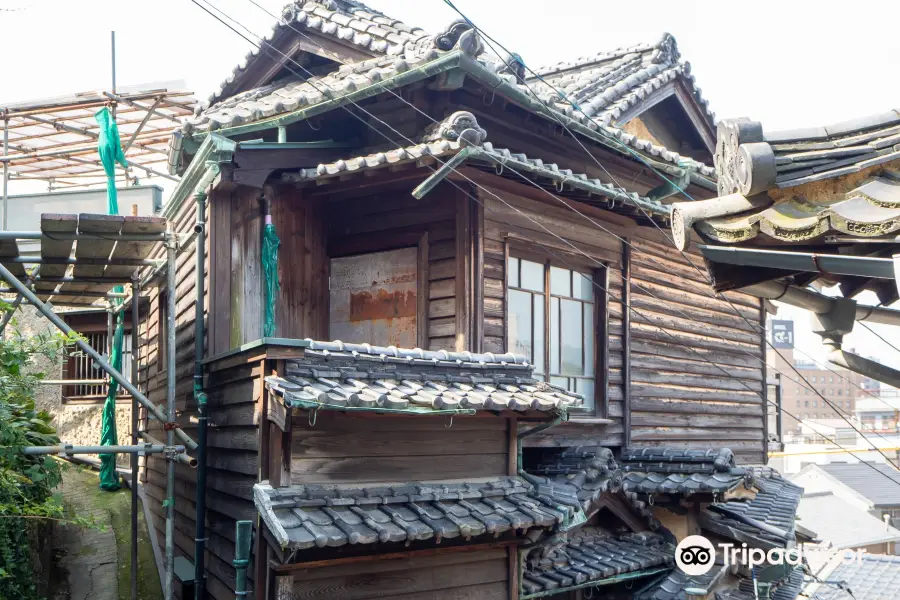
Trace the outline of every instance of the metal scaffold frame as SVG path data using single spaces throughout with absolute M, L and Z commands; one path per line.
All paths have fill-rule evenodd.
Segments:
M 107 375 L 105 382 L 115 381 L 132 397 L 132 445 L 106 446 L 75 446 L 69 445 L 24 447 L 23 452 L 30 455 L 56 455 L 129 453 L 131 457 L 132 546 L 131 550 L 132 574 L 131 586 L 132 598 L 137 598 L 137 494 L 138 456 L 150 454 L 163 454 L 166 460 L 165 545 L 164 591 L 166 600 L 174 598 L 174 539 L 175 465 L 180 462 L 196 468 L 198 462 L 185 453 L 198 449 L 198 444 L 176 424 L 175 304 L 176 293 L 167 293 L 166 332 L 168 344 L 166 382 L 166 404 L 164 408 L 155 405 L 137 388 L 138 362 L 132 358 L 130 381 L 56 314 L 49 302 L 41 300 L 38 295 L 57 297 L 64 295 L 63 289 L 51 291 L 33 289 L 42 279 L 34 272 L 23 271 L 22 279 L 11 271 L 9 266 L 17 267 L 23 263 L 46 264 L 46 259 L 23 257 L 0 257 L 0 277 L 10 286 L 0 292 L 17 293 L 17 303 L 27 302 L 59 330 L 72 339 L 74 344 L 94 361 Z M 180 248 L 178 236 L 168 226 L 164 234 L 137 235 L 124 233 L 105 233 L 101 237 L 83 234 L 51 235 L 40 232 L 0 232 L 0 240 L 16 243 L 20 240 L 57 241 L 66 237 L 87 243 L 132 242 L 162 242 L 165 248 L 165 260 L 111 261 L 107 258 L 89 262 L 95 266 L 133 266 L 137 269 L 130 277 L 67 277 L 45 278 L 43 282 L 67 284 L 100 283 L 110 286 L 122 280 L 131 283 L 132 352 L 138 348 L 138 331 L 140 319 L 140 292 L 143 286 L 150 284 L 161 270 L 165 268 L 168 289 L 174 290 L 176 286 L 176 259 Z M 137 419 L 137 405 L 144 407 L 150 416 L 163 423 L 166 436 L 164 441 L 155 440 L 145 432 L 139 432 L 144 443 L 138 442 Z M 81 297 L 124 296 L 94 289 L 70 292 Z M 106 309 L 111 317 L 116 310 L 125 310 L 127 302 L 117 309 L 108 301 Z M 150 274 L 142 279 L 137 271 L 140 267 L 154 267 Z M 56 264 L 78 265 L 80 260 L 76 257 Z M 9 320 L 5 317 L 0 325 L 0 336 Z M 69 380 L 55 380 L 53 384 L 64 385 Z

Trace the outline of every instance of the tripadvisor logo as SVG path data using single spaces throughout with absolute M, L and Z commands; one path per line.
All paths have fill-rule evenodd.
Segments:
M 694 535 L 683 538 L 676 547 L 675 558 L 676 566 L 689 576 L 698 576 L 703 575 L 710 571 L 715 561 L 716 553 L 714 546 L 709 540 L 702 536 Z
M 774 548 L 767 552 L 758 548 L 749 548 L 746 543 L 737 546 L 728 542 L 717 546 L 724 566 L 743 565 L 752 568 L 766 564 L 800 566 L 803 562 L 803 554 L 808 557 L 812 554 L 825 553 L 827 558 L 831 558 L 830 550 L 824 549 L 809 548 L 803 549 L 796 547 L 788 549 Z M 689 576 L 700 576 L 708 573 L 716 562 L 717 550 L 711 541 L 702 536 L 693 535 L 683 538 L 676 547 L 675 560 L 677 567 Z M 842 558 L 843 564 L 861 563 L 866 550 L 844 550 Z

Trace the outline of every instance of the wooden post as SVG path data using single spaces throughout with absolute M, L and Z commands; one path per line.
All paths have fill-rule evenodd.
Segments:
M 622 335 L 623 345 L 623 363 L 622 367 L 623 387 L 623 446 L 627 448 L 631 446 L 631 308 L 632 291 L 631 286 L 631 246 L 627 243 L 623 246 L 622 263 L 622 317 L 623 331 Z
M 519 569 L 518 548 L 515 544 L 508 547 L 508 555 L 509 567 L 508 571 L 509 585 L 509 600 L 518 600 L 519 596 Z
M 760 299 L 759 317 L 761 330 L 760 335 L 761 366 L 762 374 L 762 403 L 763 425 L 763 464 L 768 463 L 768 434 L 769 430 L 768 417 L 769 412 L 768 407 L 768 381 L 767 376 L 768 372 L 767 357 L 767 337 L 765 299 Z
M 291 573 L 286 575 L 275 575 L 275 600 L 293 600 L 293 595 L 294 577 Z
M 472 350 L 471 337 L 471 321 L 472 313 L 471 306 L 472 290 L 471 268 L 471 199 L 461 192 L 456 195 L 456 309 L 456 351 Z
M 609 283 L 610 279 L 608 266 L 604 266 L 601 271 L 595 271 L 593 279 L 597 290 L 594 294 L 595 304 L 595 332 L 593 337 L 595 362 L 594 371 L 596 378 L 595 401 L 595 416 L 608 419 L 609 413 Z M 596 402 L 598 396 L 600 401 Z

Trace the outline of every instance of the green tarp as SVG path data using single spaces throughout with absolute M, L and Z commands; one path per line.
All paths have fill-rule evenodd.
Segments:
M 265 279 L 265 312 L 264 337 L 273 337 L 276 331 L 275 316 L 275 296 L 280 287 L 277 273 L 278 251 L 280 241 L 276 233 L 274 225 L 271 221 L 271 215 L 266 215 L 266 222 L 264 227 L 262 245 L 262 263 Z
M 127 168 L 127 162 L 122 149 L 117 125 L 108 108 L 104 107 L 93 115 L 100 127 L 98 146 L 98 151 L 107 179 L 108 214 L 115 215 L 119 214 L 115 177 L 115 168 L 116 162 Z M 103 407 L 101 427 L 101 445 L 118 445 L 116 425 L 115 402 L 118 390 L 118 382 L 111 378 Z M 112 454 L 101 454 L 100 489 L 114 491 L 120 488 L 119 480 L 116 470 L 116 456 Z M 122 368 L 122 356 L 124 337 L 124 326 L 123 311 L 116 312 L 114 333 L 109 361 L 112 367 L 120 372 Z M 122 286 L 116 286 L 113 292 L 120 293 L 124 291 Z M 117 297 L 114 301 L 116 307 L 120 307 L 122 300 Z

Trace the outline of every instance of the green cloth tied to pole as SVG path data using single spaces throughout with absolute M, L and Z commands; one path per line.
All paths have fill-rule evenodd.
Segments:
M 279 240 L 270 214 L 266 214 L 262 243 L 262 262 L 265 278 L 265 312 L 264 337 L 273 337 L 276 331 L 275 316 L 275 296 L 280 287 L 277 271 Z
M 108 215 L 119 215 L 115 177 L 115 166 L 117 162 L 124 167 L 128 166 L 122 147 L 117 125 L 109 109 L 105 107 L 95 113 L 94 117 L 100 127 L 98 143 L 98 151 L 107 179 Z M 107 396 L 103 405 L 101 427 L 101 446 L 118 445 L 116 425 L 115 403 L 119 385 L 117 381 L 111 378 L 109 383 Z M 116 454 L 101 454 L 100 489 L 108 491 L 115 491 L 121 488 L 116 470 Z M 112 367 L 121 372 L 124 337 L 124 312 L 120 310 L 115 315 L 114 333 L 109 361 Z M 122 306 L 122 298 L 114 298 L 113 305 L 117 308 Z M 118 294 L 125 292 L 123 286 L 116 286 L 113 291 Z

